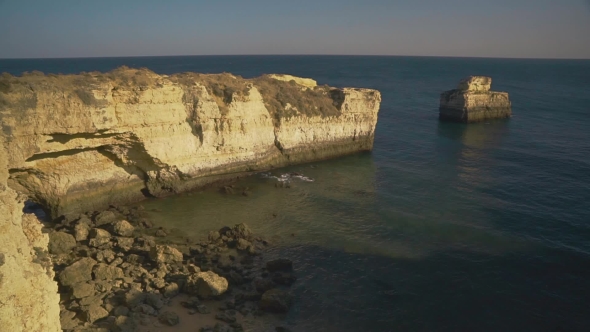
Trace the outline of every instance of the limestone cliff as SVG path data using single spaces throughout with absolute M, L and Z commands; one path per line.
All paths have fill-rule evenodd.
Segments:
M 41 225 L 34 215 L 23 215 L 23 197 L 19 197 L 15 191 L 7 187 L 8 170 L 6 164 L 8 160 L 4 144 L 0 144 L 0 331 L 33 331 L 54 332 L 61 331 L 59 313 L 59 296 L 57 292 L 57 285 L 53 280 L 54 275 L 51 263 L 46 253 L 48 237 L 41 232 Z M 4 137 L 0 136 L 0 143 L 4 143 Z
M 494 119 L 509 118 L 511 115 L 511 104 L 509 98 L 508 93 L 490 91 L 492 79 L 490 77 L 472 76 L 462 80 L 459 84 L 457 89 L 447 91 L 442 93 L 440 99 L 440 119 L 458 122 L 476 122 Z
M 161 196 L 193 189 L 239 173 L 329 158 L 358 151 L 371 150 L 381 97 L 376 90 L 350 88 L 338 89 L 316 85 L 315 81 L 282 75 L 245 79 L 228 74 L 208 75 L 189 73 L 166 76 L 156 74 L 146 69 L 122 68 L 105 74 L 96 72 L 77 75 L 46 75 L 34 73 L 19 77 L 4 75 L 0 80 L 0 118 L 8 156 L 7 165 L 9 172 L 8 186 L 47 207 L 52 216 L 76 212 L 101 209 L 109 205 L 135 202 L 148 195 Z

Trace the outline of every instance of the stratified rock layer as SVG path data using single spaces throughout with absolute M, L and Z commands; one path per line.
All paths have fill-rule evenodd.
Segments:
M 59 298 L 57 284 L 53 279 L 54 275 L 51 262 L 47 253 L 49 237 L 41 232 L 41 225 L 35 216 L 22 214 L 24 197 L 19 196 L 16 192 L 7 186 L 8 170 L 6 166 L 8 159 L 7 152 L 3 143 L 4 137 L 0 135 L 0 331 L 22 332 L 54 332 L 61 331 L 60 318 Z
M 5 75 L 0 79 L 0 114 L 8 152 L 9 186 L 44 205 L 53 217 L 68 213 L 100 210 L 111 204 L 122 204 L 135 202 L 149 195 L 158 197 L 189 190 L 245 172 L 319 160 L 372 149 L 375 128 L 381 97 L 376 90 L 350 88 L 338 89 L 315 85 L 315 81 L 283 75 L 267 76 L 248 80 L 228 74 L 204 75 L 190 73 L 162 76 L 145 69 L 139 70 L 122 68 L 109 73 L 88 73 L 66 76 L 31 74 L 18 78 Z
M 440 102 L 439 115 L 441 120 L 445 120 L 459 122 L 478 122 L 493 119 L 511 118 L 511 103 L 509 99 L 508 93 L 490 91 L 492 79 L 488 77 L 477 76 L 473 76 L 462 80 L 456 89 L 441 93 Z

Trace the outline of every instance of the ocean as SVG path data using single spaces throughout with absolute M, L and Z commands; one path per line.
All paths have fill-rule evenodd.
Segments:
M 266 256 L 292 258 L 299 278 L 292 289 L 297 301 L 280 323 L 296 331 L 590 331 L 590 61 L 414 57 L 325 56 L 185 56 L 165 57 L 0 60 L 0 71 L 15 74 L 35 70 L 47 73 L 75 73 L 83 71 L 107 71 L 122 65 L 147 68 L 162 74 L 190 71 L 209 73 L 229 72 L 249 78 L 266 73 L 284 73 L 316 79 L 319 83 L 340 87 L 362 87 L 380 90 L 383 97 L 373 153 L 363 153 L 328 161 L 294 166 L 245 178 L 238 185 L 250 187 L 251 196 L 227 196 L 212 189 L 142 202 L 155 224 L 198 237 L 226 225 L 243 222 L 274 244 Z M 438 122 L 438 100 L 440 92 L 454 88 L 461 78 L 471 75 L 492 76 L 492 90 L 510 92 L 513 118 L 470 125 Z M 291 189 L 274 187 L 279 177 L 295 171 L 308 178 L 293 178 Z M 261 318 L 251 328 L 264 331 L 277 324 L 274 317 Z

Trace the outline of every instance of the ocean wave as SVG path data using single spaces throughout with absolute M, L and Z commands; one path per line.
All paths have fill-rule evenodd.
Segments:
M 273 179 L 279 182 L 291 182 L 291 181 L 296 179 L 305 182 L 312 182 L 316 181 L 312 178 L 300 173 L 294 172 L 285 173 L 278 176 L 276 176 L 269 172 L 264 172 L 266 173 L 259 173 L 259 174 L 262 178 Z

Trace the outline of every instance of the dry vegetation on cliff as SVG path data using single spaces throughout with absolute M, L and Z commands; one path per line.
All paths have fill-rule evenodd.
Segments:
M 227 73 L 215 74 L 182 73 L 169 76 L 161 76 L 146 68 L 135 69 L 123 66 L 106 73 L 96 72 L 85 72 L 75 75 L 57 75 L 38 72 L 25 73 L 19 78 L 6 73 L 0 75 L 0 107 L 9 107 L 15 109 L 25 110 L 36 107 L 37 101 L 36 90 L 41 88 L 68 92 L 76 96 L 84 105 L 105 108 L 107 101 L 95 98 L 94 90 L 106 89 L 105 84 L 111 83 L 113 94 L 124 90 L 132 93 L 129 101 L 133 102 L 139 93 L 148 89 L 162 87 L 165 79 L 181 85 L 185 92 L 185 102 L 195 104 L 199 101 L 192 88 L 198 84 L 203 85 L 219 106 L 222 115 L 227 115 L 229 111 L 227 107 L 233 100 L 248 97 L 252 85 L 258 89 L 270 114 L 276 121 L 298 115 L 329 117 L 341 115 L 340 106 L 344 98 L 342 91 L 325 86 L 319 86 L 312 88 L 306 88 L 293 81 L 288 82 L 275 79 L 267 75 L 251 79 L 247 79 Z M 17 91 L 19 98 L 8 98 L 7 93 Z
M 221 115 L 227 115 L 229 112 L 228 106 L 234 98 L 240 98 L 249 96 L 250 85 L 242 77 L 233 75 L 228 73 L 216 74 L 202 74 L 187 72 L 169 76 L 170 80 L 184 87 L 185 91 L 185 102 L 191 102 L 195 104 L 198 102 L 198 98 L 192 93 L 192 89 L 197 83 L 205 86 L 209 95 L 213 97 L 220 109 Z
M 273 117 L 278 120 L 282 118 L 289 118 L 301 114 L 309 116 L 320 116 L 324 117 L 341 115 L 340 106 L 345 98 L 340 89 L 334 89 L 327 86 L 318 86 L 312 89 L 303 87 L 292 81 L 286 82 L 271 78 L 267 75 L 262 76 L 251 80 L 260 92 L 264 99 L 265 105 Z

